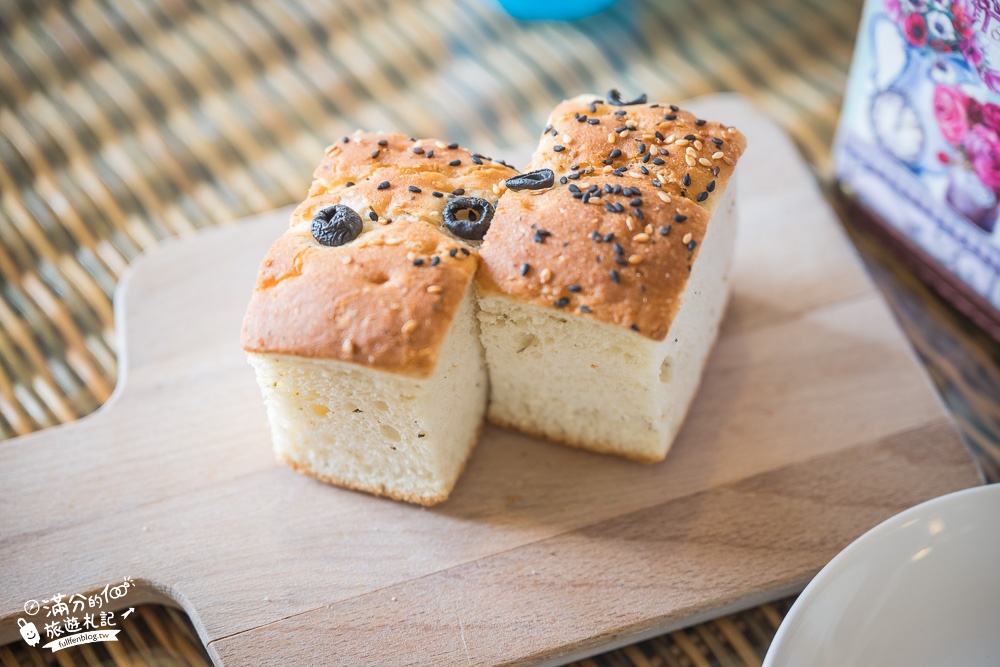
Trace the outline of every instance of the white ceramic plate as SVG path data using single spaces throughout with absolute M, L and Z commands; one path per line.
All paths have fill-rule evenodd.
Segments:
M 827 667 L 866 666 L 893 667 L 1000 666 L 1000 484 L 959 491 L 918 505 L 878 525 L 839 553 L 807 586 L 782 623 L 764 661 L 764 667 Z

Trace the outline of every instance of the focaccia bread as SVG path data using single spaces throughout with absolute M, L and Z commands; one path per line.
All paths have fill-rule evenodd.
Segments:
M 495 423 L 566 444 L 647 462 L 664 459 L 695 393 L 727 302 L 736 220 L 732 173 L 747 144 L 735 128 L 699 119 L 676 107 L 583 96 L 562 103 L 553 111 L 528 170 L 504 193 L 481 251 L 481 264 L 476 278 L 482 332 L 491 384 L 488 418 Z
M 355 133 L 328 148 L 307 197 L 292 214 L 290 227 L 274 244 L 263 261 L 243 325 L 242 340 L 265 398 L 276 453 L 281 461 L 302 472 L 337 485 L 427 505 L 446 499 L 478 437 L 486 404 L 488 383 L 475 311 L 473 278 L 478 262 L 476 251 L 505 181 L 517 172 L 500 163 L 437 140 L 415 141 L 399 134 Z

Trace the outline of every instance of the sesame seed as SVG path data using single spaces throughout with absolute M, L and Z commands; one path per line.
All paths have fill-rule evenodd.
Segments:
M 554 302 L 554 305 L 558 308 L 562 308 L 569 304 L 569 299 L 565 297 L 561 297 Z
M 618 133 L 618 136 L 622 138 L 627 138 L 629 132 L 627 129 Z
M 648 242 L 650 238 L 648 234 L 644 233 L 639 233 L 633 237 L 633 241 L 640 243 L 644 243 Z
M 707 191 L 702 191 L 696 198 L 699 203 L 704 201 L 708 198 L 709 194 Z
M 579 307 L 579 311 L 583 313 L 588 314 L 592 313 L 592 310 L 588 307 L 584 305 L 583 305 Z
M 467 248 L 463 247 L 459 250 L 466 256 L 470 256 L 471 253 L 470 252 Z
M 710 181 L 706 186 L 706 190 L 709 192 L 714 192 L 714 191 L 716 187 L 716 182 L 714 181 Z
M 343 341 L 341 348 L 342 352 L 349 355 L 354 353 L 355 347 L 353 340 L 350 338 L 348 338 Z
M 568 144 L 572 143 L 572 138 L 569 134 L 565 134 L 562 136 L 562 140 L 564 144 Z
M 613 144 L 615 141 L 615 134 L 613 133 L 609 133 L 607 140 L 608 143 Z
M 685 234 L 682 238 L 682 243 L 686 244 L 690 242 L 692 239 L 692 232 L 691 234 L 690 232 Z
M 671 230 L 672 229 L 670 225 L 666 225 L 662 227 L 661 227 L 659 231 L 661 236 L 668 236 Z
M 699 140 L 695 140 L 694 143 L 694 147 L 699 151 L 703 150 L 703 143 Z
M 552 275 L 551 270 L 547 268 L 543 268 L 539 274 L 539 278 L 540 282 L 544 284 L 550 282 Z
M 685 139 L 680 139 L 673 143 L 675 143 L 675 145 L 680 146 L 687 146 L 690 142 L 689 140 Z
M 629 255 L 628 262 L 630 265 L 635 265 L 639 264 L 643 261 L 643 257 L 637 254 Z
M 434 152 L 435 151 L 431 150 L 426 153 L 426 157 L 429 158 L 433 158 L 434 156 Z
M 690 155 L 686 155 L 685 157 L 685 161 L 688 166 L 692 167 L 696 165 L 697 163 L 695 159 Z
M 578 293 L 582 291 L 582 289 L 580 285 L 576 284 L 572 284 L 572 285 L 567 286 L 567 290 L 574 293 Z
M 436 191 L 432 191 L 432 195 L 435 197 L 440 198 L 444 196 L 444 194 L 440 192 Z
M 682 223 L 686 221 L 687 220 L 687 216 L 682 214 L 675 214 L 674 217 L 674 221 L 678 223 Z
M 440 262 L 440 257 L 436 255 L 432 257 L 431 262 L 430 261 L 431 266 L 437 266 Z
M 417 328 L 418 324 L 416 320 L 410 319 L 403 324 L 400 331 L 404 334 L 409 334 L 413 332 Z
M 691 240 L 692 241 L 688 242 L 687 247 L 689 251 L 693 251 L 697 245 L 697 241 Z
M 459 159 L 455 159 L 450 161 L 449 161 L 448 165 L 454 167 L 461 165 L 461 160 Z
M 463 188 L 455 188 L 457 189 L 453 190 L 452 194 L 456 196 L 461 196 L 465 194 L 465 189 Z
M 603 241 L 606 243 L 610 243 L 614 238 L 614 233 L 608 233 L 603 237 Z
M 409 185 L 411 186 L 408 186 L 408 190 L 413 193 L 420 193 L 423 191 L 418 187 L 413 185 Z
M 733 159 L 727 156 L 725 156 L 722 159 L 729 165 L 733 167 L 734 163 Z
M 475 164 L 479 165 L 483 165 L 483 160 L 480 158 L 476 156 L 471 156 L 471 161 Z
M 658 157 L 653 159 L 653 164 L 658 166 L 662 166 L 665 162 L 662 158 Z
M 389 181 L 383 181 L 377 186 L 377 190 L 382 190 L 387 189 L 391 186 Z
M 529 271 L 531 266 L 527 263 L 522 263 L 519 271 L 521 276 L 525 276 Z
M 424 263 L 424 259 L 422 258 L 417 258 L 412 261 L 414 266 L 422 266 Z
M 596 119 L 589 119 L 588 118 L 587 123 L 591 125 L 598 125 L 600 122 L 600 120 L 595 118 Z
M 374 159 L 378 158 L 380 154 L 380 149 L 377 149 L 371 153 L 371 158 Z
M 616 255 L 623 255 L 624 253 L 624 249 L 619 243 L 615 242 L 613 244 L 613 250 Z
M 455 257 L 458 251 L 458 248 L 450 248 L 448 252 L 449 256 L 453 258 Z
M 683 185 L 687 187 L 691 185 L 691 179 L 689 173 L 685 173 L 682 179 L 682 181 Z
M 352 263 L 353 259 L 350 255 L 346 255 L 341 260 L 344 265 L 348 265 Z
M 712 165 L 711 161 L 706 158 L 702 157 L 698 159 L 698 163 L 702 165 L 702 166 L 711 167 Z
M 642 160 L 643 164 L 645 164 L 649 162 L 651 158 L 651 153 L 646 152 L 643 156 Z
M 553 151 L 558 153 L 559 152 L 565 151 L 565 147 L 561 145 L 556 145 L 554 146 L 553 147 Z
M 636 324 L 632 323 L 634 324 L 630 324 L 630 329 L 638 333 L 640 331 L 639 327 Z
M 428 293 L 435 294 L 443 292 L 443 287 L 439 285 L 429 285 L 426 290 Z
M 355 183 L 351 181 L 347 181 L 345 184 L 346 187 L 352 187 L 356 184 Z
M 620 282 L 620 276 L 617 270 L 613 269 L 609 271 L 609 273 L 611 280 L 617 284 L 621 283 Z
M 657 192 L 657 195 L 659 199 L 665 203 L 671 203 L 671 198 L 666 193 L 662 192 Z
M 638 154 L 642 155 L 642 154 L 646 152 L 647 147 L 645 143 L 640 143 L 638 146 Z
M 456 142 L 454 142 L 447 145 L 447 148 L 453 150 L 459 148 L 459 144 Z M 444 145 L 440 147 L 444 148 Z
M 711 140 L 715 145 L 720 146 L 724 143 L 722 139 L 716 137 L 712 137 Z
M 609 158 L 614 159 L 618 158 L 622 155 L 622 151 L 618 149 L 615 149 L 609 154 Z
M 641 198 L 636 197 L 632 199 L 631 199 L 629 203 L 630 206 L 634 207 L 638 207 L 642 205 L 642 201 Z
M 368 215 L 369 219 L 373 221 L 377 221 L 378 219 L 378 214 L 374 211 L 370 211 Z
M 695 120 L 695 125 L 698 126 L 702 126 L 706 124 L 706 121 L 702 119 L 699 119 Z
M 412 152 L 419 155 L 423 155 L 425 153 L 425 149 L 419 146 L 416 146 L 412 148 Z
M 723 157 L 724 157 L 724 153 L 721 151 L 716 151 L 716 152 L 712 154 L 711 158 L 714 160 L 717 160 Z

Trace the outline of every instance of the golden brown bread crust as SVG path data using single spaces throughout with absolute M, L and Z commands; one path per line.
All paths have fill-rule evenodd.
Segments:
M 556 309 L 568 315 L 588 317 L 633 330 L 653 340 L 663 340 L 670 328 L 717 199 L 721 199 L 736 162 L 745 149 L 745 138 L 735 129 L 712 122 L 700 122 L 690 113 L 659 105 L 615 106 L 592 102 L 594 96 L 583 96 L 558 105 L 528 169 L 551 168 L 556 174 L 555 186 L 547 190 L 505 192 L 480 252 L 481 264 L 476 280 L 479 294 L 500 294 L 518 301 Z
M 674 106 L 651 104 L 616 106 L 602 102 L 593 95 L 582 95 L 560 104 L 553 110 L 528 169 L 551 168 L 558 177 L 589 169 L 610 179 L 615 179 L 614 170 L 659 184 L 658 189 L 696 201 L 702 196 L 701 205 L 711 212 L 746 147 L 745 137 L 736 129 L 716 122 L 701 120 L 692 114 Z M 707 191 L 708 184 L 715 181 L 714 192 Z M 685 180 L 685 174 L 691 179 L 689 185 Z
M 415 142 L 396 134 L 357 133 L 326 153 L 308 197 L 293 213 L 290 229 L 276 241 L 261 264 L 256 285 L 244 319 L 241 344 L 246 352 L 278 353 L 317 358 L 331 358 L 413 377 L 428 377 L 436 366 L 438 353 L 479 261 L 469 242 L 452 236 L 442 225 L 442 211 L 455 190 L 496 203 L 503 181 L 517 172 L 485 158 L 477 165 L 469 152 L 458 148 L 439 149 L 435 140 Z M 338 248 L 321 245 L 311 236 L 312 215 L 326 206 L 343 203 L 361 215 L 365 228 L 357 238 Z M 378 185 L 385 180 L 391 185 L 380 190 Z M 435 157 L 425 157 L 432 146 Z M 379 220 L 370 219 L 371 210 Z
M 476 283 L 480 294 L 502 294 L 517 300 L 630 328 L 654 340 L 663 340 L 680 304 L 680 297 L 708 223 L 709 213 L 686 198 L 665 196 L 671 200 L 665 203 L 646 180 L 588 176 L 573 183 L 583 191 L 595 185 L 603 191 L 604 184 L 622 186 L 622 194 L 605 194 L 584 204 L 564 185 L 541 191 L 508 192 L 504 197 L 480 251 L 481 263 Z M 608 211 L 606 206 L 622 204 L 622 213 Z M 638 208 L 628 205 L 638 199 L 643 203 Z M 641 209 L 644 220 L 637 217 L 634 210 Z

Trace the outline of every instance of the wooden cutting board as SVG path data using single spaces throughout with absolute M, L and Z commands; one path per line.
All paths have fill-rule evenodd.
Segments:
M 240 323 L 260 258 L 287 222 L 284 210 L 163 244 L 135 263 L 117 294 L 121 378 L 111 401 L 90 418 L 0 444 L 0 628 L 8 641 L 17 638 L 16 617 L 26 600 L 90 591 L 130 576 L 140 585 L 127 599 L 166 599 L 187 609 L 217 663 L 438 665 L 558 663 L 795 592 L 846 544 L 885 518 L 926 499 L 981 482 L 980 475 L 923 372 L 786 134 L 737 96 L 715 96 L 690 103 L 700 115 L 735 123 L 750 142 L 739 184 L 742 207 L 733 299 L 695 403 L 667 461 L 647 467 L 549 444 L 488 427 L 450 501 L 428 510 L 326 486 L 274 463 L 260 394 L 239 345 Z

